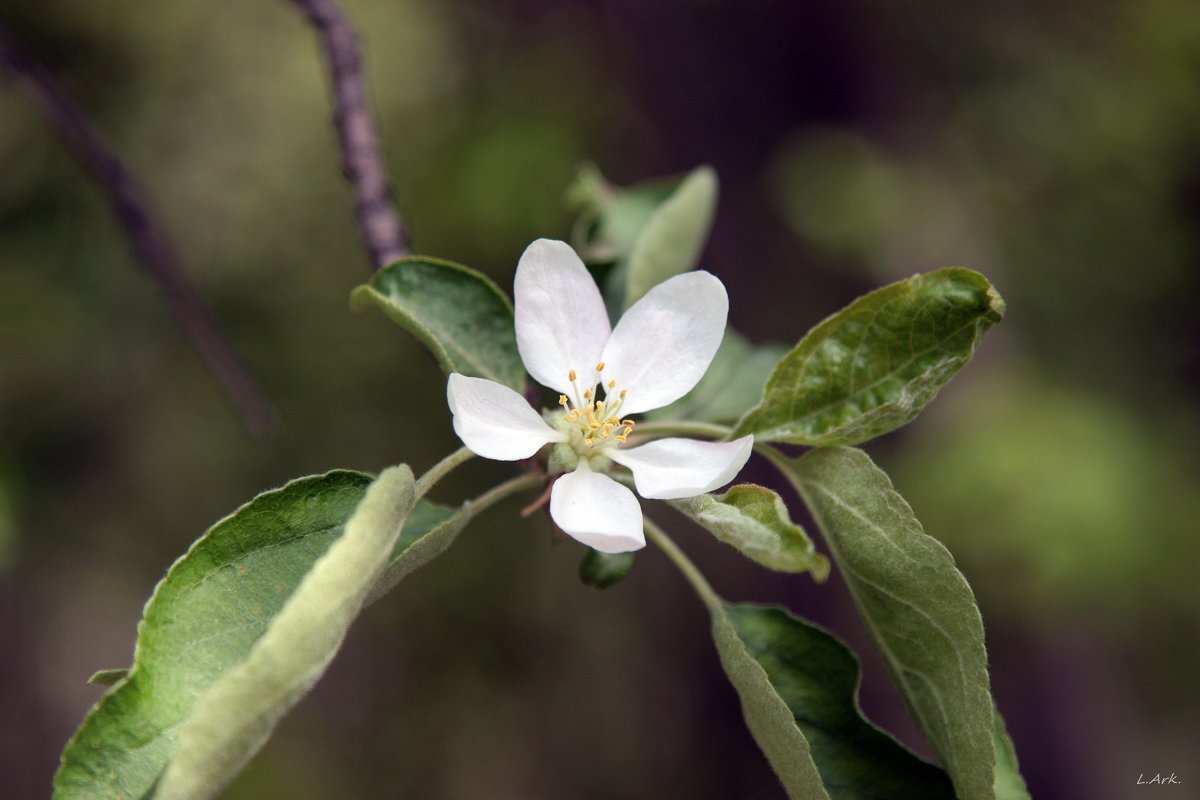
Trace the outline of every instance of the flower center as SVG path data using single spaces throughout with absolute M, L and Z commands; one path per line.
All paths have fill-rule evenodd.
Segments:
M 605 363 L 601 362 L 594 367 L 594 376 L 590 386 L 581 392 L 577 372 L 571 369 L 568 376 L 575 397 L 560 395 L 558 403 L 565 409 L 561 419 L 570 435 L 578 431 L 578 442 L 588 449 L 598 445 L 602 447 L 625 442 L 635 425 L 634 420 L 621 418 L 620 411 L 628 392 L 625 388 L 618 389 L 616 380 L 604 380 Z M 598 391 L 603 387 L 604 399 L 599 399 Z M 571 435 L 573 443 L 577 436 Z

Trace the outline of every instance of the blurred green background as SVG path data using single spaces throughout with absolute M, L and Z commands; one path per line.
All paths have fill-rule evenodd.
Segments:
M 369 83 L 399 197 L 418 251 L 469 263 L 508 287 L 518 254 L 533 237 L 567 237 L 563 192 L 585 159 L 621 183 L 712 163 L 723 184 L 716 225 L 703 263 L 729 286 L 733 324 L 756 341 L 793 341 L 822 317 L 879 283 L 953 263 L 982 270 L 1007 298 L 1009 312 L 974 362 L 914 425 L 869 446 L 933 535 L 948 543 L 978 593 L 988 631 L 994 686 L 1036 798 L 1130 798 L 1139 773 L 1199 781 L 1200 567 L 1200 312 L 1200 8 L 1191 0 L 961 4 L 950 0 L 783 2 L 346 1 L 365 43 Z M 62 745 L 101 691 L 83 683 L 94 670 L 128 664 L 140 608 L 166 567 L 211 523 L 253 495 L 295 476 L 342 466 L 374 470 L 400 460 L 422 469 L 455 446 L 436 365 L 381 314 L 348 312 L 347 292 L 368 275 L 328 122 L 327 77 L 312 35 L 289 2 L 5 0 L 0 18 L 62 80 L 152 192 L 196 283 L 280 410 L 282 425 L 269 438 L 249 438 L 153 287 L 132 263 L 103 200 L 26 101 L 0 78 L 0 784 L 6 797 L 45 797 Z M 452 551 L 365 613 L 329 674 L 227 794 L 228 798 L 783 798 L 745 730 L 708 638 L 704 613 L 672 568 L 647 551 L 627 581 L 601 594 L 576 581 L 577 544 L 550 545 L 547 523 L 516 525 L 515 502 L 484 516 Z M 662 513 L 725 596 L 783 603 L 848 638 L 865 660 L 864 708 L 926 754 L 867 644 L 837 574 L 826 587 L 767 573 Z M 452 502 L 507 474 L 500 464 L 472 464 L 436 491 Z M 747 478 L 774 482 L 764 465 L 752 462 Z

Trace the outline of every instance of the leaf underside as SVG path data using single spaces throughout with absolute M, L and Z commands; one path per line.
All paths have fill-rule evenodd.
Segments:
M 843 573 L 857 607 L 907 705 L 949 772 L 960 800 L 992 800 L 994 777 L 993 711 L 981 617 L 972 592 L 947 549 L 924 532 L 907 503 L 893 488 L 890 479 L 862 451 L 851 448 L 819 448 L 789 463 L 786 473 L 804 498 L 827 541 L 833 559 Z

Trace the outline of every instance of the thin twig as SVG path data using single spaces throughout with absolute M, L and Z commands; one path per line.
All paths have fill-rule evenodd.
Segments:
M 16 86 L 23 91 L 76 159 L 90 173 L 105 196 L 123 231 L 134 258 L 162 291 L 176 319 L 205 360 L 252 435 L 262 435 L 275 428 L 277 413 L 221 332 L 197 290 L 190 283 L 163 226 L 152 211 L 146 193 L 86 116 L 40 63 L 0 25 L 0 66 L 10 74 Z
M 356 216 L 374 271 L 409 254 L 407 231 L 403 220 L 396 209 L 376 126 L 367 98 L 356 34 L 335 0 L 292 0 L 305 14 L 309 22 L 318 32 L 328 60 L 334 101 L 334 124 L 342 153 L 342 171 L 354 190 Z

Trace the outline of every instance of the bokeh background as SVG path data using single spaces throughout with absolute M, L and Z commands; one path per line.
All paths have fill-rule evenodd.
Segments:
M 348 0 L 345 5 L 364 37 L 370 86 L 399 199 L 419 251 L 468 263 L 508 286 L 518 254 L 532 238 L 569 234 L 563 191 L 586 160 L 619 184 L 712 163 L 722 181 L 718 217 L 703 263 L 729 286 L 733 325 L 755 340 L 788 342 L 866 289 L 915 272 L 958 263 L 982 270 L 1007 298 L 1009 312 L 974 361 L 915 424 L 867 447 L 972 580 L 985 616 L 997 695 L 1035 798 L 1138 797 L 1137 775 L 1176 772 L 1186 784 L 1200 782 L 1200 536 L 1200 312 L 1200 9 L 1193 0 L 731 2 Z M 403 459 L 421 469 L 455 446 L 435 364 L 380 313 L 348 311 L 347 292 L 368 275 L 328 122 L 327 78 L 311 32 L 288 2 L 3 0 L 0 17 L 69 88 L 152 192 L 194 279 L 281 412 L 276 433 L 249 438 L 156 292 L 132 262 L 102 198 L 28 104 L 0 75 L 0 795 L 44 798 L 62 746 L 101 690 L 83 683 L 94 670 L 128 664 L 141 606 L 166 567 L 212 522 L 262 489 L 337 466 L 374 470 Z M 229 798 L 395 797 L 506 800 L 678 797 L 765 800 L 784 796 L 742 725 L 691 591 L 657 553 L 646 551 L 627 581 L 601 594 L 577 582 L 578 545 L 551 545 L 547 523 L 517 524 L 513 502 L 480 519 L 453 550 L 366 612 L 328 675 L 225 796 Z M 865 660 L 864 706 L 873 718 L 928 754 L 871 651 L 836 572 L 827 586 L 764 572 L 680 521 L 661 514 L 726 597 L 777 602 L 834 628 Z M 436 491 L 453 502 L 506 475 L 502 465 L 472 464 Z M 756 462 L 749 478 L 775 480 Z

